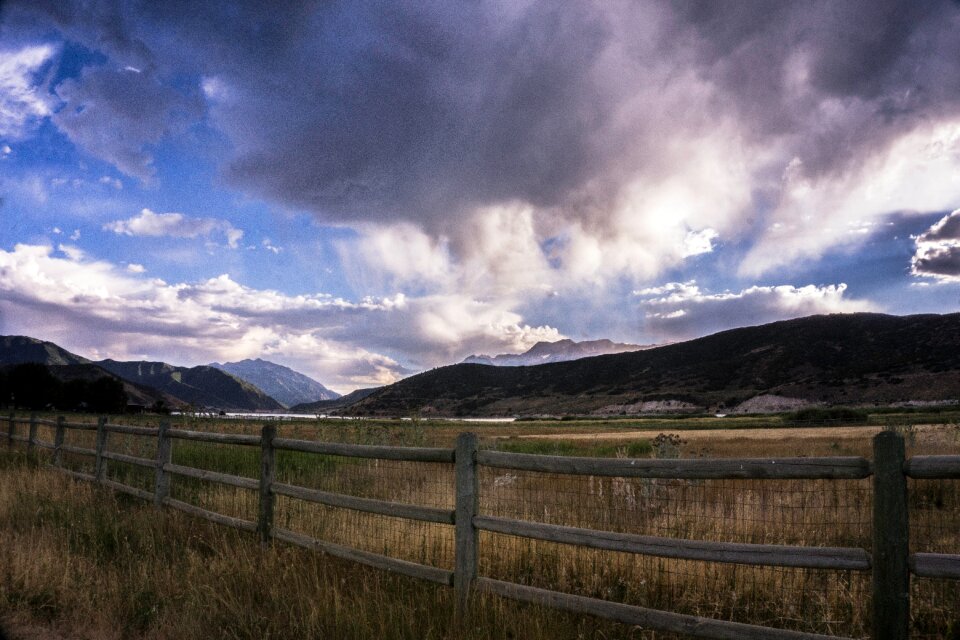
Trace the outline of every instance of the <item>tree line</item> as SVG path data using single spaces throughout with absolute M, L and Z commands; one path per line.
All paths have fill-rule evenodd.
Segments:
M 7 408 L 36 410 L 53 409 L 68 411 L 103 413 L 123 413 L 127 407 L 128 397 L 121 381 L 106 375 L 94 380 L 75 379 L 64 382 L 53 375 L 46 365 L 35 363 L 23 363 L 0 370 L 0 405 Z

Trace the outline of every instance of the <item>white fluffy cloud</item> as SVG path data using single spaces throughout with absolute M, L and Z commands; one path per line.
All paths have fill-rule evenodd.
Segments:
M 633 291 L 645 315 L 646 328 L 659 340 L 680 340 L 741 326 L 762 324 L 775 321 L 817 314 L 858 312 L 875 310 L 873 305 L 866 301 L 848 299 L 844 297 L 847 288 L 845 284 L 821 286 L 811 285 L 797 287 L 788 285 L 774 286 L 754 286 L 735 292 L 711 293 L 701 290 L 694 280 L 682 283 L 674 283 Z
M 188 238 L 207 237 L 215 233 L 223 234 L 228 245 L 235 249 L 245 233 L 225 220 L 189 217 L 181 213 L 157 213 L 145 208 L 139 215 L 125 220 L 119 220 L 104 224 L 103 229 L 119 234 L 133 236 Z
M 945 216 L 926 231 L 915 238 L 916 251 L 911 263 L 911 273 L 916 276 L 932 277 L 942 282 L 960 282 L 960 208 Z
M 265 356 L 293 366 L 342 391 L 392 382 L 416 369 L 450 363 L 471 353 L 524 350 L 540 340 L 563 337 L 553 328 L 526 326 L 518 314 L 488 303 L 454 295 L 409 298 L 403 295 L 350 301 L 323 294 L 289 296 L 276 291 L 251 289 L 224 275 L 198 282 L 172 284 L 142 275 L 142 266 L 130 265 L 126 268 L 90 258 L 73 246 L 53 247 L 17 244 L 12 251 L 0 251 L 0 291 L 4 333 L 34 333 L 37 327 L 44 326 L 44 337 L 81 352 L 104 357 L 164 359 L 182 365 Z
M 0 50 L 0 138 L 19 139 L 26 135 L 33 122 L 50 114 L 49 99 L 43 95 L 36 74 L 52 58 L 56 51 L 55 47 L 48 45 L 26 46 L 16 51 Z M 4 144 L 4 156 L 10 152 L 10 148 Z

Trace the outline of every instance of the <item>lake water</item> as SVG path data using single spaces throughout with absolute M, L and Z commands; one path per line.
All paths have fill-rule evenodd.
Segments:
M 369 419 L 364 417 L 317 414 L 266 413 L 227 412 L 221 415 L 217 413 L 199 413 L 191 414 L 197 417 L 224 418 L 251 420 L 313 420 L 318 418 L 344 420 L 362 420 Z M 494 423 L 507 423 L 517 420 L 512 417 L 495 417 L 493 418 L 443 418 L 439 420 L 455 422 Z M 181 412 L 172 411 L 170 415 L 186 415 Z M 412 421 L 412 418 L 400 418 L 405 421 Z

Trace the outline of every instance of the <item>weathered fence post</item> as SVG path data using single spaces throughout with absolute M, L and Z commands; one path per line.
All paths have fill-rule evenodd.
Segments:
M 105 479 L 106 473 L 106 461 L 102 454 L 105 452 L 108 433 L 106 429 L 107 417 L 100 417 L 97 424 L 96 439 L 95 472 L 95 476 L 96 482 L 100 483 Z
M 8 431 L 8 447 L 12 448 L 14 444 L 15 427 L 16 423 L 15 418 L 15 413 L 11 412 L 9 416 Z
M 62 449 L 65 439 L 65 422 L 66 420 L 64 416 L 57 416 L 54 446 L 53 464 L 58 467 L 62 467 L 62 457 L 63 453 Z
M 909 588 L 910 580 L 908 564 L 909 546 L 907 483 L 903 468 L 905 455 L 904 440 L 898 433 L 886 430 L 874 437 L 873 558 L 872 578 L 873 592 L 873 640 L 906 640 L 908 636 L 910 607 L 909 600 Z
M 29 427 L 27 447 L 27 453 L 28 457 L 33 458 L 36 454 L 37 432 L 38 426 L 37 421 L 37 417 L 35 413 L 31 413 L 29 420 Z
M 170 423 L 165 421 L 160 423 L 158 431 L 158 439 L 156 451 L 155 485 L 154 488 L 154 503 L 157 508 L 162 507 L 165 500 L 169 495 L 170 491 L 170 474 L 164 470 L 164 465 L 168 464 L 172 462 L 172 442 L 167 433 L 170 427 Z
M 476 458 L 478 443 L 477 435 L 473 433 L 463 433 L 458 436 L 455 452 L 456 497 L 455 512 L 455 560 L 454 583 L 457 605 L 457 617 L 463 617 L 467 612 L 471 588 L 477 575 L 478 555 L 478 535 L 472 519 L 477 514 L 479 497 Z
M 257 529 L 262 546 L 267 547 L 270 543 L 272 532 L 275 496 L 272 492 L 272 486 L 275 476 L 275 451 L 273 445 L 273 441 L 276 435 L 276 426 L 267 424 L 262 426 L 261 437 L 261 467 L 259 491 L 259 503 Z

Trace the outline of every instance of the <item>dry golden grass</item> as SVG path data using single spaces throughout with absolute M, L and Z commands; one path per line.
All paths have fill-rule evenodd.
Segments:
M 162 511 L 26 465 L 21 454 L 0 454 L 0 529 L 4 551 L 0 614 L 31 624 L 51 625 L 85 638 L 258 638 L 263 637 L 588 638 L 665 637 L 649 632 L 492 599 L 480 599 L 466 626 L 453 623 L 451 591 L 281 545 L 264 553 L 250 536 L 213 526 L 168 510 Z M 481 511 L 486 514 L 641 534 L 737 542 L 870 547 L 870 481 L 680 481 L 574 477 L 483 469 Z M 481 537 L 481 575 L 655 608 L 779 627 L 863 637 L 869 626 L 869 574 L 740 566 L 609 553 L 486 533 Z M 448 466 L 295 454 L 279 459 L 280 480 L 328 491 L 445 508 L 453 506 L 452 474 Z M 276 525 L 330 541 L 445 568 L 453 568 L 452 527 L 365 514 L 279 498 Z M 871 429 L 763 437 L 726 432 L 713 439 L 685 434 L 677 452 L 684 457 L 709 456 L 870 455 Z M 911 482 L 914 550 L 960 552 L 960 493 L 955 482 Z M 447 444 L 448 431 L 415 433 L 408 425 L 372 425 L 363 433 L 343 424 L 317 425 L 281 424 L 285 437 L 399 444 Z M 914 581 L 914 628 L 930 637 L 945 637 L 960 626 L 960 590 L 945 581 Z M 183 464 L 255 477 L 256 450 L 177 441 L 174 458 Z M 222 513 L 252 520 L 257 509 L 254 492 L 209 486 L 177 477 L 173 496 Z M 904 430 L 911 453 L 954 453 L 960 450 L 960 430 L 951 426 Z M 110 449 L 151 458 L 154 445 L 148 438 L 111 437 Z M 111 462 L 110 476 L 149 489 L 153 474 Z M 92 446 L 91 432 L 70 433 L 75 446 Z M 502 431 L 488 430 L 485 446 L 503 446 Z M 625 449 L 637 436 L 627 434 L 604 445 Z M 588 455 L 597 444 L 575 439 L 570 445 Z M 80 469 L 90 462 L 68 455 L 66 463 Z M 217 430 L 238 431 L 236 422 L 216 425 Z M 260 426 L 241 422 L 248 433 Z
M 0 617 L 13 627 L 57 633 L 73 639 L 108 640 L 127 638 L 207 639 L 212 638 L 463 638 L 476 640 L 641 637 L 618 626 L 494 599 L 480 598 L 467 621 L 454 622 L 452 590 L 281 545 L 263 552 L 252 537 L 168 511 L 159 514 L 154 508 L 28 464 L 20 454 L 0 453 Z

